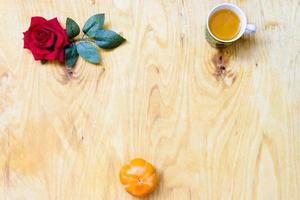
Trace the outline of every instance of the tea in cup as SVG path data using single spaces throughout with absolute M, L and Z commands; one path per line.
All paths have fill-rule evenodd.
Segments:
M 218 47 L 222 47 L 230 45 L 239 39 L 242 35 L 247 34 L 253 33 L 257 30 L 253 24 L 247 24 L 247 20 L 245 14 L 240 8 L 233 4 L 229 3 L 224 3 L 215 7 L 209 14 L 208 19 L 207 17 L 206 36 L 207 40 L 214 46 Z

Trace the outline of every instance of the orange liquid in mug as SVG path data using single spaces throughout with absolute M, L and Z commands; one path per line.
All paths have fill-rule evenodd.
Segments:
M 220 39 L 225 41 L 233 39 L 239 33 L 240 29 L 240 21 L 238 16 L 232 11 L 228 9 L 222 9 L 213 13 L 209 20 L 209 28 L 212 34 L 216 37 Z

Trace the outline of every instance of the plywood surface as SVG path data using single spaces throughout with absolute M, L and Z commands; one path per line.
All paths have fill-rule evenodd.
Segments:
M 257 33 L 220 52 L 209 45 L 205 40 L 204 31 L 206 15 L 211 8 L 222 1 L 212 0 L 116 0 L 112 1 L 88 0 L 0 0 L 0 199 L 38 200 L 42 199 L 119 200 L 134 199 L 123 190 L 118 179 L 118 173 L 122 164 L 135 157 L 142 157 L 156 166 L 160 176 L 159 189 L 147 199 L 160 200 L 210 199 L 214 200 L 225 199 L 247 200 L 252 199 L 273 200 L 278 199 L 287 200 L 300 199 L 300 49 L 300 4 L 298 0 L 246 0 L 232 1 L 244 9 L 249 21 L 257 25 Z M 34 60 L 29 51 L 23 49 L 22 32 L 28 28 L 31 16 L 40 15 L 49 19 L 57 16 L 63 25 L 67 17 L 72 17 L 82 25 L 89 16 L 102 12 L 106 13 L 106 27 L 122 33 L 129 41 L 113 51 L 101 51 L 102 63 L 99 67 L 79 60 L 72 76 L 57 64 L 42 65 Z M 219 61 L 225 65 L 225 69 L 218 69 Z

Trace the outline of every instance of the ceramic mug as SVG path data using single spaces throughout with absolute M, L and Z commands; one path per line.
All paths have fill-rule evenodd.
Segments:
M 247 19 L 243 11 L 238 7 L 234 4 L 228 3 L 222 3 L 213 8 L 210 12 L 207 18 L 206 27 L 206 38 L 209 43 L 216 47 L 224 47 L 228 46 L 232 44 L 246 34 L 250 34 L 255 33 L 256 29 L 255 25 L 251 24 L 247 24 Z M 209 22 L 212 15 L 216 12 L 224 9 L 230 10 L 233 12 L 238 16 L 240 23 L 240 29 L 238 34 L 232 39 L 228 40 L 224 40 L 220 39 L 213 35 L 209 27 Z

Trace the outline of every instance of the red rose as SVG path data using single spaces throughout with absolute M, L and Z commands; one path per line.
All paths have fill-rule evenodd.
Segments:
M 33 55 L 35 60 L 59 60 L 60 62 L 64 62 L 64 48 L 70 44 L 66 31 L 61 26 L 56 18 L 49 20 L 47 20 L 41 17 L 32 17 L 30 26 L 28 30 L 24 34 L 24 47 L 31 51 Z

